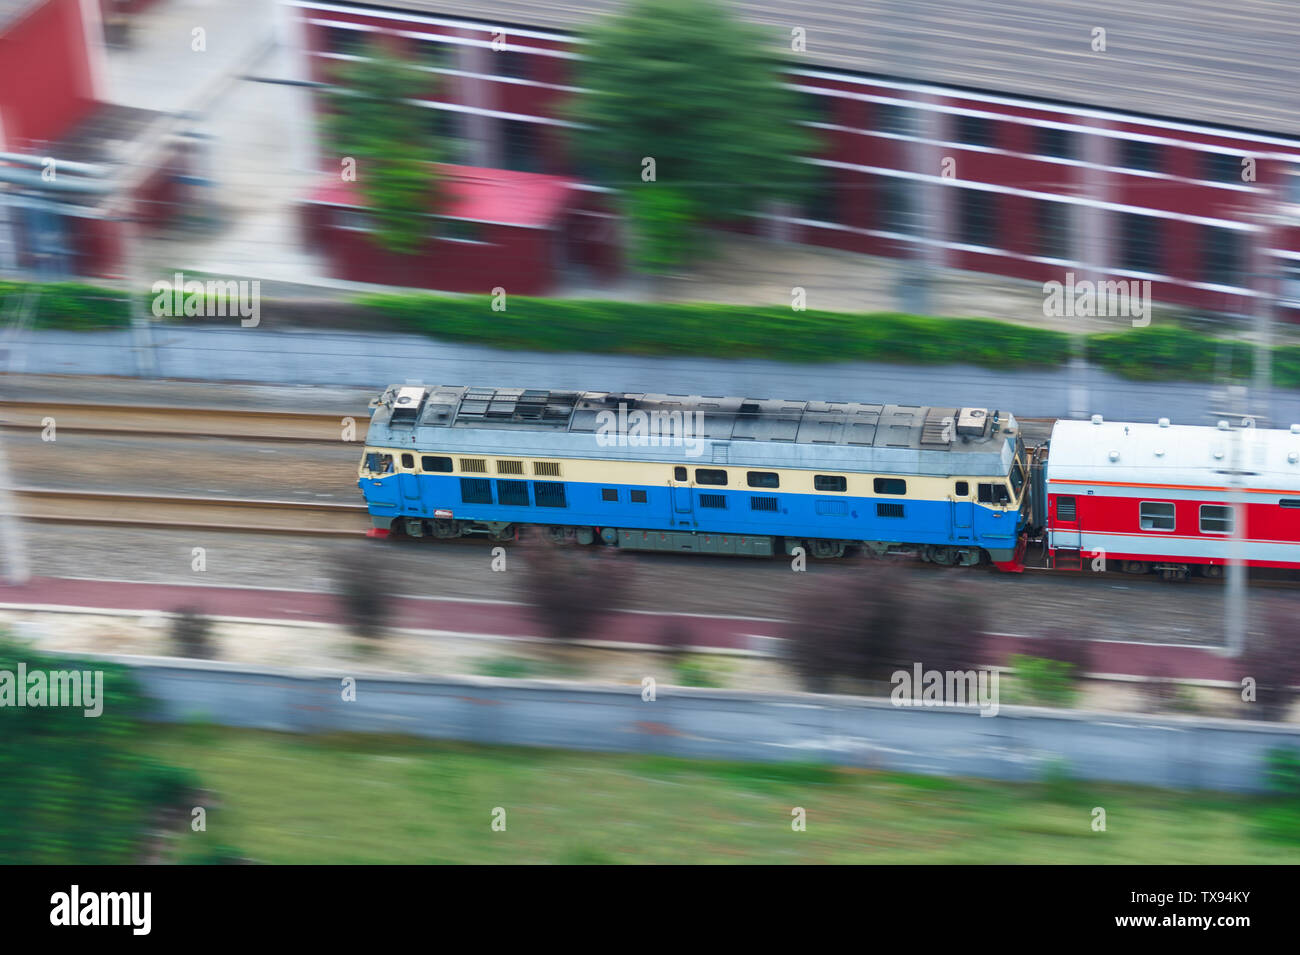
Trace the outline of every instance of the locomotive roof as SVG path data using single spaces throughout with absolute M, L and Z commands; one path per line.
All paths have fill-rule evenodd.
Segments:
M 1244 487 L 1300 491 L 1300 425 L 1288 430 L 1171 425 L 1164 419 L 1159 423 L 1108 422 L 1096 417 L 1091 421 L 1059 420 L 1053 428 L 1047 470 L 1047 480 L 1080 483 L 1107 481 L 1200 486 L 1227 486 L 1234 470 L 1240 471 Z
M 382 446 L 410 446 L 483 453 L 571 454 L 580 457 L 621 456 L 667 461 L 682 458 L 681 448 L 634 443 L 636 454 L 611 451 L 628 445 L 609 438 L 635 435 L 656 415 L 663 433 L 670 431 L 671 415 L 685 421 L 688 436 L 713 446 L 713 461 L 810 467 L 830 464 L 883 471 L 935 473 L 1007 474 L 1018 429 L 1013 417 L 981 409 L 668 394 L 560 391 L 489 387 L 393 385 L 372 402 L 373 413 L 367 444 Z

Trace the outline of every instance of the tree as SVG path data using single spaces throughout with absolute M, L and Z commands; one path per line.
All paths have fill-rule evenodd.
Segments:
M 375 225 L 374 238 L 385 250 L 410 255 L 422 247 L 428 235 L 430 213 L 437 207 L 438 193 L 435 160 L 436 143 L 429 127 L 430 111 L 414 104 L 415 98 L 427 94 L 428 74 L 418 71 L 387 51 L 379 42 L 368 45 L 364 60 L 340 68 L 331 101 L 332 113 L 328 124 L 340 157 L 356 159 L 356 180 Z
M 719 0 L 633 0 L 624 10 L 601 21 L 590 33 L 577 69 L 577 84 L 585 91 L 573 101 L 569 114 L 581 125 L 575 134 L 575 151 L 603 184 L 625 192 L 639 236 L 632 248 L 639 268 L 666 272 L 692 256 L 699 222 L 726 222 L 756 210 L 764 199 L 796 198 L 811 179 L 811 167 L 797 158 L 815 151 L 815 138 L 800 125 L 796 95 L 784 86 L 780 63 L 768 50 L 767 37 L 755 27 L 733 18 Z M 668 198 L 650 198 L 665 187 L 673 192 Z
M 559 646 L 576 644 L 594 635 L 605 615 L 618 607 L 629 591 L 635 562 L 627 556 L 605 548 L 587 550 L 534 536 L 526 539 L 518 549 L 525 556 L 520 584 L 546 639 Z
M 1265 604 L 1261 632 L 1250 634 L 1238 665 L 1241 679 L 1250 678 L 1255 681 L 1255 703 L 1247 715 L 1264 720 L 1285 720 L 1294 698 L 1294 687 L 1300 684 L 1300 659 L 1296 651 L 1295 604 L 1275 597 Z

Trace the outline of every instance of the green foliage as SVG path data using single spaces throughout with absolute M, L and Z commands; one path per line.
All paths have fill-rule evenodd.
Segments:
M 1266 774 L 1270 790 L 1282 797 L 1300 801 L 1300 750 L 1288 747 L 1278 746 L 1268 751 L 1266 758 Z
M 636 0 L 598 23 L 589 33 L 574 83 L 585 91 L 575 99 L 569 113 L 577 124 L 574 149 L 600 182 L 616 189 L 635 189 L 631 206 L 634 220 L 653 229 L 635 247 L 642 268 L 662 269 L 662 254 L 691 236 L 691 220 L 727 221 L 754 210 L 763 199 L 796 197 L 807 187 L 813 169 L 797 157 L 816 153 L 816 143 L 806 127 L 798 126 L 799 108 L 796 95 L 784 86 L 781 66 L 760 29 L 735 18 L 719 0 Z M 643 179 L 644 159 L 654 159 L 654 181 Z M 673 191 L 674 197 L 651 201 L 647 197 L 663 187 Z
M 11 321 L 29 304 L 33 310 L 29 320 L 29 327 L 80 330 L 125 326 L 130 320 L 127 297 L 121 291 L 89 285 L 68 282 L 54 283 L 31 283 L 0 280 L 0 320 Z M 142 308 L 145 298 L 142 294 Z
M 685 192 L 666 185 L 642 184 L 631 188 L 626 197 L 629 223 L 631 227 L 634 257 L 643 271 L 658 274 L 668 273 L 692 260 L 700 249 L 699 232 L 693 226 L 699 214 L 690 197 Z
M 683 655 L 674 665 L 675 680 L 680 686 L 710 688 L 722 687 L 725 683 L 724 669 L 719 663 L 710 661 L 694 655 Z
M 1051 802 L 1062 803 L 1071 803 L 1077 798 L 1078 782 L 1072 774 L 1068 761 L 1058 757 L 1048 761 L 1043 771 L 1041 779 L 1042 790 L 1044 798 Z
M 376 43 L 365 50 L 368 59 L 339 68 L 329 127 L 339 158 L 355 158 L 357 181 L 375 225 L 375 238 L 386 250 L 409 255 L 422 249 L 430 229 L 429 213 L 436 208 L 438 193 L 434 163 L 436 144 L 430 130 L 430 112 L 411 101 L 428 93 L 429 74 L 417 71 Z
M 148 827 L 159 809 L 173 806 L 196 785 L 191 774 L 140 756 L 137 748 L 148 734 L 140 721 L 148 706 L 128 669 L 118 665 L 43 655 L 0 634 L 0 669 L 17 675 L 20 660 L 30 673 L 36 670 L 98 670 L 103 672 L 102 715 L 86 717 L 82 708 L 0 706 L 0 862 L 26 864 L 98 864 L 138 862 Z
M 519 679 L 525 679 L 537 676 L 541 668 L 537 662 L 529 659 L 515 656 L 499 656 L 482 661 L 476 665 L 476 671 L 479 675 L 498 678 Z
M 1031 705 L 1069 707 L 1078 695 L 1076 668 L 1072 663 L 1019 654 L 1013 654 L 1007 663 L 1015 672 L 1014 694 L 1018 701 Z
M 1172 369 L 1180 377 L 1192 380 L 1211 381 L 1219 374 L 1234 374 L 1239 377 L 1250 376 L 1253 365 L 1253 347 L 1246 343 L 1211 338 L 1201 333 L 1175 325 L 1163 324 L 1137 330 L 1090 335 L 1088 341 L 1088 356 L 1090 360 L 1124 377 L 1139 380 L 1167 380 Z M 1300 383 L 1300 376 L 1286 383 L 1280 376 L 1277 383 L 1282 385 Z M 1300 363 L 1294 356 L 1288 356 L 1299 371 Z
M 1265 840 L 1286 844 L 1300 844 L 1300 751 L 1289 747 L 1275 747 L 1266 754 L 1266 775 L 1273 798 L 1255 813 L 1256 833 Z

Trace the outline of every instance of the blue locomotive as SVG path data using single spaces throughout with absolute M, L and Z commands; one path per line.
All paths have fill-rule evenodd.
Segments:
M 393 385 L 371 403 L 371 421 L 358 477 L 376 533 L 450 539 L 471 534 L 511 540 L 522 524 L 543 527 L 551 537 L 637 549 L 764 556 L 801 547 L 811 556 L 832 559 L 855 547 L 877 554 L 907 551 L 939 564 L 976 564 L 988 558 L 1003 570 L 1021 570 L 1029 508 L 1028 459 L 1014 417 L 978 408 L 944 408 L 840 402 L 443 386 Z

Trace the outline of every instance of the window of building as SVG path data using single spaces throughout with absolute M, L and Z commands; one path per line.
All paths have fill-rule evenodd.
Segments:
M 503 120 L 503 157 L 505 168 L 517 171 L 538 171 L 541 167 L 538 127 L 535 123 L 511 120 Z
M 842 492 L 846 491 L 847 483 L 845 476 L 833 475 L 814 475 L 814 488 L 816 491 L 829 492 Z
M 695 479 L 697 484 L 706 485 L 724 486 L 728 483 L 726 471 L 721 469 L 711 469 L 697 468 L 695 472 Z
M 875 127 L 878 131 L 892 134 L 909 136 L 914 134 L 918 127 L 917 113 L 914 108 L 897 103 L 876 103 L 874 107 L 875 115 Z
M 1241 282 L 1242 264 L 1244 254 L 1242 237 L 1238 231 L 1219 227 L 1201 226 L 1201 271 L 1205 281 L 1216 284 L 1234 286 Z
M 515 50 L 502 50 L 493 52 L 497 66 L 497 71 L 499 75 L 513 78 L 526 79 L 530 78 L 533 64 L 533 54 Z
M 1215 182 L 1230 183 L 1240 183 L 1244 181 L 1242 177 L 1243 171 L 1242 161 L 1243 157 L 1237 154 L 1204 152 L 1200 154 L 1201 175 L 1203 179 Z
M 421 457 L 421 470 L 425 472 L 448 473 L 453 470 L 453 462 L 450 457 L 436 456 L 430 456 L 426 455 Z
M 963 497 L 969 496 L 969 484 L 965 481 L 957 481 L 955 487 L 955 492 L 956 496 Z
M 617 488 L 602 488 L 601 494 L 602 496 L 602 501 L 609 502 L 617 502 L 619 499 L 619 494 Z
M 817 222 L 838 222 L 836 190 L 837 184 L 835 168 L 818 165 L 812 165 L 810 174 L 811 178 L 803 205 L 804 217 Z
M 551 507 L 562 508 L 567 507 L 565 484 L 558 482 L 547 482 L 533 481 L 534 498 L 537 507 Z
M 453 110 L 438 108 L 432 108 L 433 135 L 437 142 L 438 158 L 448 163 L 460 163 L 465 157 L 466 153 L 464 141 L 463 114 Z
M 905 516 L 903 504 L 894 502 L 882 502 L 876 504 L 876 513 L 877 517 L 886 518 L 902 518 Z
M 688 480 L 687 469 L 679 466 L 674 468 L 674 481 L 683 481 L 683 482 Z
M 997 505 L 1010 503 L 1010 496 L 1008 488 L 1004 484 L 980 483 L 978 487 L 978 502 Z
M 1233 512 L 1231 507 L 1218 505 L 1201 505 L 1199 514 L 1200 518 L 1200 532 L 1208 534 L 1231 534 L 1233 530 Z
M 366 38 L 366 31 L 337 27 L 328 27 L 326 31 L 326 47 L 329 53 L 344 55 L 361 55 L 365 52 Z
M 492 504 L 493 500 L 490 480 L 478 478 L 461 478 L 461 484 L 462 502 L 469 504 Z
M 436 238 L 455 241 L 470 242 L 484 242 L 483 223 L 462 219 L 440 218 L 433 218 L 433 233 Z
M 996 126 L 992 120 L 985 117 L 965 115 L 954 116 L 955 124 L 956 140 L 960 143 L 985 147 L 994 145 L 996 133 Z
M 913 182 L 899 177 L 877 177 L 879 208 L 877 221 L 879 230 L 909 235 L 916 233 L 916 187 Z
M 877 478 L 873 479 L 873 489 L 876 494 L 906 495 L 906 481 L 903 479 L 885 478 Z
M 647 503 L 647 493 L 645 490 L 637 489 L 630 490 L 630 501 L 633 503 Z
M 751 510 L 756 511 L 774 512 L 778 511 L 778 498 L 769 496 L 751 496 L 750 500 L 751 506 Z
M 1073 523 L 1077 520 L 1076 505 L 1076 499 L 1072 496 L 1057 497 L 1056 504 L 1056 514 L 1058 521 L 1069 523 Z
M 502 505 L 519 506 L 529 506 L 528 482 L 524 481 L 508 480 L 497 480 L 497 487 L 498 503 Z
M 1121 214 L 1120 245 L 1121 258 L 1120 267 L 1139 272 L 1154 274 L 1159 274 L 1161 266 L 1161 221 L 1155 217 L 1128 213 Z
M 418 51 L 422 64 L 427 67 L 437 69 L 451 69 L 456 67 L 457 49 L 455 45 L 436 41 L 424 41 L 417 44 Z
M 702 493 L 698 496 L 701 507 L 707 508 L 722 509 L 726 509 L 726 499 L 724 495 L 707 493 Z
M 1150 530 L 1171 531 L 1175 529 L 1175 505 L 1170 502 L 1141 502 L 1139 508 L 1140 528 L 1144 530 Z
M 779 487 L 779 477 L 777 473 L 773 472 L 767 472 L 749 471 L 747 474 L 747 483 L 749 487 L 766 488 L 772 488 L 774 489 Z
M 1071 252 L 1071 206 L 1066 203 L 1043 200 L 1035 203 L 1035 227 L 1038 253 L 1045 257 L 1059 259 L 1069 259 Z
M 462 458 L 459 463 L 461 472 L 472 473 L 488 473 L 485 459 L 468 459 Z
M 1125 168 L 1151 172 L 1158 172 L 1161 166 L 1162 150 L 1158 144 L 1151 142 L 1125 139 L 1120 141 L 1120 164 Z
M 996 196 L 990 192 L 972 189 L 961 189 L 956 192 L 958 237 L 963 244 L 990 247 L 994 246 L 996 241 Z
M 1075 152 L 1075 143 L 1074 134 L 1069 130 L 1052 127 L 1036 127 L 1034 131 L 1034 148 L 1037 155 L 1069 159 L 1074 158 Z

